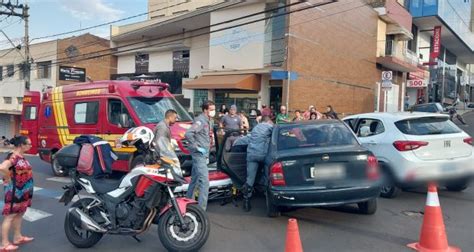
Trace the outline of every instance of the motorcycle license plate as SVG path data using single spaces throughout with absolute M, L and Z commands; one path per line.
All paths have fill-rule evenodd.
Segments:
M 346 174 L 346 171 L 344 166 L 340 165 L 327 165 L 323 166 L 317 165 L 319 166 L 311 167 L 310 170 L 310 177 L 319 180 L 334 179 L 338 179 L 345 178 Z

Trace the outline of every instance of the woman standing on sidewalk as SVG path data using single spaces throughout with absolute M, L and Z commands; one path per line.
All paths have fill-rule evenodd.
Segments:
M 13 152 L 9 153 L 5 161 L 0 164 L 0 172 L 3 176 L 4 180 L 4 202 L 5 202 L 2 214 L 3 214 L 4 218 L 2 225 L 2 245 L 0 251 L 12 251 L 18 249 L 18 245 L 24 244 L 33 241 L 35 238 L 23 236 L 21 233 L 22 218 L 28 207 L 30 207 L 33 194 L 33 179 L 32 168 L 29 162 L 24 158 L 24 154 L 31 148 L 31 140 L 24 136 L 19 136 L 12 139 L 11 142 L 15 147 Z M 10 228 L 13 228 L 13 245 L 9 240 Z

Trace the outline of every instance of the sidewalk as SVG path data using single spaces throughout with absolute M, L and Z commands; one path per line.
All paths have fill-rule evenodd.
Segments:
M 13 147 L 6 147 L 2 146 L 1 148 L 0 146 L 0 153 L 5 153 L 9 152 L 13 150 Z

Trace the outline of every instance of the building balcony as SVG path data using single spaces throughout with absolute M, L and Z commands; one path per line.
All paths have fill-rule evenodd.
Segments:
M 409 40 L 413 39 L 413 34 L 411 33 L 412 25 L 412 16 L 398 1 L 394 0 L 368 0 L 369 4 L 378 12 L 380 18 L 387 23 L 387 35 L 397 35 L 400 40 Z
M 416 54 L 407 49 L 397 45 L 398 43 L 395 41 L 389 40 L 385 42 L 385 47 L 379 47 L 378 57 L 377 57 L 376 61 L 383 66 L 390 69 L 401 72 L 416 72 L 420 63 L 418 58 Z

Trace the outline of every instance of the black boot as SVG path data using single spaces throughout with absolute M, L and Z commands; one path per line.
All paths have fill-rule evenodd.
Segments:
M 250 200 L 252 196 L 253 188 L 247 184 L 243 184 L 245 185 L 242 187 L 243 199 L 244 197 L 243 204 L 243 208 L 245 212 L 249 212 L 251 209 L 251 205 Z

